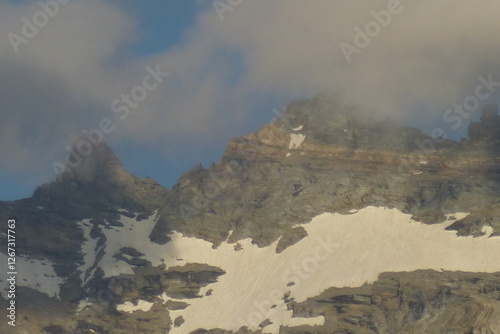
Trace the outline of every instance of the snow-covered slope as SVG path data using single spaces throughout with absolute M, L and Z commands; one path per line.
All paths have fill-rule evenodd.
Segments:
M 380 273 L 390 271 L 411 271 L 419 269 L 452 270 L 483 272 L 500 271 L 500 263 L 496 255 L 500 253 L 500 238 L 490 238 L 486 235 L 478 238 L 456 236 L 456 232 L 444 230 L 451 223 L 466 216 L 461 212 L 440 225 L 425 225 L 411 220 L 410 216 L 393 209 L 370 207 L 348 215 L 332 214 L 322 214 L 303 226 L 308 233 L 307 237 L 277 255 L 275 250 L 277 242 L 265 248 L 258 248 L 248 239 L 239 242 L 242 249 L 236 252 L 234 244 L 224 243 L 216 249 L 212 249 L 212 244 L 200 239 L 185 237 L 178 233 L 173 233 L 171 242 L 163 246 L 149 242 L 148 236 L 158 216 L 153 216 L 148 220 L 138 222 L 133 218 L 122 217 L 123 227 L 111 227 L 103 231 L 106 235 L 105 254 L 99 263 L 108 278 L 123 273 L 132 273 L 131 265 L 112 257 L 122 247 L 133 247 L 144 255 L 155 266 L 165 262 L 167 267 L 189 263 L 204 263 L 222 268 L 226 272 L 217 283 L 207 286 L 201 292 L 201 296 L 209 289 L 213 290 L 210 296 L 188 300 L 190 306 L 183 310 L 172 311 L 172 319 L 182 315 L 186 323 L 172 329 L 172 333 L 186 333 L 199 328 L 222 328 L 234 331 L 244 325 L 256 330 L 262 321 L 268 319 L 273 323 L 265 328 L 265 332 L 277 333 L 280 325 L 322 325 L 324 318 L 293 318 L 283 299 L 286 293 L 299 302 L 316 295 L 330 287 L 354 287 L 376 280 Z M 123 304 L 121 310 L 132 310 Z M 87 253 L 93 250 L 86 245 Z M 90 239 L 88 245 L 94 245 Z
M 16 259 L 16 285 L 31 288 L 46 294 L 51 297 L 59 297 L 60 286 L 65 282 L 65 280 L 57 276 L 54 270 L 54 264 L 50 261 L 46 259 L 34 259 L 18 256 Z M 0 283 L 2 288 L 0 291 L 1 296 L 7 297 L 7 287 L 8 285 L 6 280 L 8 277 L 6 272 L 3 272 L 0 278 Z M 0 263 L 5 264 L 4 268 L 7 268 L 8 257 L 4 254 L 0 252 Z
M 265 333 L 278 333 L 280 325 L 323 325 L 324 317 L 304 318 L 293 318 L 284 300 L 294 298 L 298 303 L 316 295 L 330 287 L 356 287 L 376 280 L 380 273 L 391 271 L 409 271 L 424 269 L 482 272 L 500 271 L 500 238 L 478 237 L 458 237 L 454 231 L 445 231 L 446 227 L 468 214 L 458 213 L 441 224 L 427 225 L 411 220 L 411 216 L 394 209 L 370 207 L 345 215 L 325 213 L 314 218 L 310 223 L 302 225 L 308 233 L 307 237 L 280 253 L 276 253 L 276 242 L 266 248 L 259 248 L 248 239 L 239 241 L 240 247 L 224 242 L 217 249 L 212 248 L 212 244 L 200 239 L 185 237 L 179 233 L 171 234 L 172 241 L 165 245 L 150 243 L 149 235 L 158 217 L 157 213 L 146 220 L 138 221 L 133 218 L 121 217 L 122 227 L 110 226 L 102 231 L 107 241 L 96 249 L 98 242 L 90 237 L 91 221 L 82 221 L 80 225 L 84 231 L 87 240 L 82 247 L 86 263 L 81 266 L 82 278 L 87 281 L 97 266 L 102 268 L 106 277 L 133 273 L 131 265 L 113 256 L 123 247 L 133 247 L 155 266 L 165 263 L 167 267 L 183 265 L 189 263 L 204 263 L 222 268 L 226 273 L 219 278 L 218 282 L 204 287 L 200 293 L 201 298 L 185 300 L 190 305 L 182 310 L 171 311 L 171 319 L 181 316 L 186 320 L 180 327 L 174 327 L 170 333 L 184 334 L 200 328 L 221 328 L 234 331 L 245 325 L 256 330 L 264 320 L 269 319 L 271 323 L 263 329 Z M 39 261 L 28 262 L 19 273 L 19 284 L 29 286 L 51 295 L 57 294 L 53 288 L 62 282 L 52 274 L 50 266 L 43 266 L 47 272 L 41 270 Z M 142 301 L 136 307 L 129 302 L 118 306 L 118 310 L 125 312 L 149 309 L 153 304 Z M 33 276 L 23 284 L 23 272 L 39 272 L 38 276 Z M 101 259 L 95 255 L 102 247 L 104 255 Z M 164 294 L 162 303 L 173 299 Z M 204 295 L 210 289 L 211 295 Z M 493 231 L 485 229 L 488 234 Z

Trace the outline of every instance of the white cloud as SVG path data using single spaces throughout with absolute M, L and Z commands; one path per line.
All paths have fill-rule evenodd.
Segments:
M 0 86 L 5 88 L 1 99 L 0 154 L 8 154 L 12 159 L 0 161 L 1 169 L 29 168 L 27 163 L 42 162 L 50 173 L 50 160 L 64 157 L 67 139 L 82 129 L 95 127 L 103 117 L 113 116 L 110 109 L 111 102 L 141 82 L 146 66 L 158 64 L 172 75 L 119 125 L 108 140 L 130 140 L 141 143 L 153 141 L 166 150 L 185 143 L 218 141 L 249 130 L 244 123 L 255 111 L 255 105 L 272 95 L 278 108 L 289 99 L 329 91 L 340 92 L 348 102 L 358 104 L 369 112 L 416 120 L 416 124 L 424 124 L 425 119 L 440 118 L 445 110 L 474 92 L 478 76 L 491 74 L 500 81 L 497 59 L 500 49 L 500 21 L 496 15 L 497 3 L 493 1 L 476 2 L 460 1 L 401 1 L 402 11 L 364 48 L 348 64 L 340 47 L 341 42 L 353 43 L 356 25 L 361 28 L 374 19 L 371 12 L 387 9 L 388 0 L 366 2 L 322 1 L 307 2 L 295 0 L 279 2 L 244 1 L 231 12 L 226 12 L 222 23 L 214 8 L 210 7 L 199 13 L 198 21 L 186 32 L 177 45 L 159 54 L 132 59 L 122 54 L 139 35 L 137 20 L 102 0 L 70 2 L 31 40 L 15 54 L 7 38 L 0 39 Z M 20 31 L 23 16 L 28 17 L 40 9 L 39 4 L 13 6 L 0 1 L 0 27 L 4 33 Z M 414 114 L 417 105 L 429 106 L 429 115 Z M 269 111 L 269 120 L 275 116 Z
M 390 23 L 359 53 L 352 56 L 352 62 L 348 63 L 340 47 L 341 42 L 353 43 L 356 34 L 354 28 L 359 27 L 364 31 L 366 23 L 376 20 L 371 12 L 385 10 L 398 0 L 384 0 L 361 3 L 342 1 L 317 1 L 313 3 L 300 1 L 272 2 L 244 1 L 232 11 L 225 12 L 222 23 L 214 9 L 201 13 L 198 21 L 180 46 L 155 57 L 151 62 L 161 62 L 179 73 L 179 81 L 186 89 L 174 96 L 178 102 L 169 117 L 175 119 L 182 114 L 196 113 L 191 117 L 206 123 L 188 122 L 188 127 L 198 124 L 208 133 L 216 133 L 235 119 L 229 110 L 239 108 L 248 113 L 252 112 L 252 104 L 264 91 L 274 95 L 278 102 L 295 97 L 310 96 L 326 91 L 338 92 L 346 101 L 364 108 L 369 113 L 390 116 L 400 120 L 410 120 L 417 126 L 424 126 L 431 120 L 441 119 L 445 110 L 474 92 L 478 76 L 493 75 L 494 80 L 500 81 L 496 56 L 500 50 L 500 23 L 495 13 L 496 3 L 488 1 L 480 5 L 464 1 L 458 7 L 455 2 L 401 1 L 399 14 L 392 15 Z M 240 60 L 240 80 L 226 80 L 234 68 L 235 55 Z M 452 129 L 446 128 L 446 133 L 453 137 Z
M 450 103 L 462 101 L 464 97 L 472 93 L 477 81 L 477 76 L 493 73 L 500 79 L 496 64 L 500 37 L 500 23 L 495 12 L 497 3 L 489 1 L 479 4 L 467 1 L 457 2 L 401 1 L 402 12 L 393 18 L 390 24 L 379 33 L 361 53 L 353 56 L 353 61 L 348 65 L 339 45 L 343 42 L 353 43 L 355 26 L 364 29 L 365 24 L 375 19 L 369 12 L 386 9 L 389 2 L 385 0 L 360 3 L 341 1 L 317 1 L 313 3 L 300 1 L 274 2 L 247 2 L 232 13 L 226 13 L 226 19 L 221 23 L 207 18 L 204 22 L 203 34 L 208 35 L 213 31 L 214 40 L 222 39 L 227 46 L 239 48 L 245 56 L 248 72 L 245 88 L 262 87 L 278 92 L 311 93 L 327 90 L 342 92 L 350 101 L 394 114 L 402 114 L 416 103 L 424 103 L 437 109 L 446 107 Z

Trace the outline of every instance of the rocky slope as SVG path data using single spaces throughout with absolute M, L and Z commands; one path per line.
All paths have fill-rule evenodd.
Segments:
M 330 288 L 320 295 L 301 303 L 290 305 L 297 316 L 324 314 L 327 320 L 323 329 L 299 328 L 283 331 L 289 333 L 333 333 L 480 333 L 498 333 L 500 329 L 500 311 L 499 307 L 500 289 L 500 275 L 457 272 L 416 271 L 409 273 L 383 273 L 375 283 L 356 288 Z
M 164 333 L 183 327 L 184 318 L 174 316 L 176 309 L 189 307 L 189 300 L 210 293 L 210 286 L 226 275 L 224 268 L 179 260 L 180 265 L 157 264 L 136 247 L 120 246 L 110 255 L 111 232 L 124 227 L 124 216 L 140 224 L 152 217 L 157 217 L 145 243 L 168 246 L 175 232 L 210 242 L 214 249 L 230 243 L 238 252 L 247 239 L 260 248 L 273 247 L 279 255 L 309 236 L 302 226 L 323 212 L 344 214 L 370 206 L 396 209 L 427 225 L 441 223 L 451 214 L 464 211 L 470 214 L 446 228 L 460 236 L 497 238 L 500 234 L 500 157 L 496 138 L 497 120 L 489 110 L 484 123 L 471 123 L 471 140 L 459 142 L 430 138 L 420 131 L 400 126 L 389 120 L 380 122 L 353 108 L 341 105 L 328 96 L 293 102 L 287 108 L 284 116 L 250 135 L 232 140 L 221 160 L 207 169 L 197 166 L 182 176 L 171 191 L 150 179 L 140 179 L 123 170 L 118 159 L 106 144 L 101 144 L 76 168 L 63 174 L 59 180 L 39 187 L 30 199 L 0 203 L 0 220 L 5 221 L 13 216 L 18 222 L 17 256 L 52 262 L 55 274 L 64 281 L 55 297 L 20 286 L 18 324 L 16 330 L 0 323 L 1 333 Z M 356 288 L 333 287 L 303 302 L 287 301 L 288 307 L 299 317 L 323 316 L 325 320 L 322 326 L 282 326 L 279 333 L 500 333 L 500 282 L 497 274 L 424 271 L 414 271 L 407 273 L 385 273 L 375 282 Z M 104 264 L 111 261 L 129 266 L 129 273 L 109 274 Z M 142 302 L 155 303 L 148 311 L 125 312 L 118 307 L 127 303 L 139 310 Z M 204 328 L 196 333 L 230 333 L 227 329 Z M 260 326 L 265 334 L 268 324 L 264 322 Z M 55 310 L 48 314 L 46 305 L 50 305 Z M 252 332 L 243 327 L 238 333 Z

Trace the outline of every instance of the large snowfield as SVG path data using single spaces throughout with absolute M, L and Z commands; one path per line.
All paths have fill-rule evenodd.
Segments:
M 494 231 L 489 227 L 484 228 L 485 235 L 480 237 L 457 237 L 456 232 L 444 229 L 454 222 L 465 217 L 467 213 L 457 213 L 441 224 L 427 225 L 411 220 L 411 216 L 394 209 L 368 207 L 346 215 L 326 213 L 316 217 L 310 222 L 303 225 L 309 236 L 277 255 L 275 249 L 278 241 L 265 248 L 258 248 L 248 239 L 239 242 L 243 249 L 236 251 L 235 244 L 224 243 L 216 249 L 212 249 L 212 244 L 200 239 L 185 237 L 179 233 L 172 233 L 172 241 L 165 245 L 152 244 L 148 238 L 158 218 L 157 214 L 139 222 L 132 218 L 120 217 L 124 227 L 110 227 L 102 231 L 106 236 L 105 255 L 98 263 L 107 277 L 133 273 L 130 265 L 112 256 L 123 247 L 132 247 L 144 254 L 143 258 L 151 261 L 153 265 L 181 266 L 187 263 L 204 263 L 222 268 L 226 273 L 217 282 L 202 289 L 199 298 L 182 300 L 191 305 L 183 310 L 171 311 L 171 319 L 181 316 L 186 320 L 181 326 L 172 328 L 172 334 L 188 333 L 199 328 L 221 328 L 235 331 L 243 325 L 255 330 L 262 321 L 268 319 L 273 323 L 264 328 L 264 333 L 278 333 L 279 325 L 323 325 L 323 317 L 307 318 L 292 318 L 292 312 L 287 310 L 283 298 L 284 294 L 290 292 L 290 297 L 300 302 L 319 294 L 329 287 L 355 287 L 375 281 L 380 273 L 427 269 L 478 272 L 500 272 L 500 237 L 488 237 Z M 62 283 L 61 279 L 54 277 L 50 265 L 41 266 L 39 261 L 21 260 L 24 264 L 19 267 L 18 284 L 35 288 L 52 296 L 58 294 L 57 286 Z M 79 222 L 88 240 L 82 247 L 86 264 L 81 266 L 83 281 L 87 281 L 96 260 L 97 241 L 90 238 L 90 220 Z M 147 310 L 152 305 L 143 301 L 136 306 L 131 303 L 119 305 L 118 310 L 125 312 Z M 0 260 L 6 263 L 6 255 L 0 254 Z M 160 302 L 165 302 L 170 298 L 164 294 Z M 204 295 L 210 288 L 211 296 Z

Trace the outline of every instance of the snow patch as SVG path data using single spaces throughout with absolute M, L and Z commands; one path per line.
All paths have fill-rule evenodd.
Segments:
M 147 256 L 145 258 L 149 260 L 148 254 L 155 259 L 154 265 L 159 265 L 164 254 L 163 246 L 152 243 L 149 239 L 149 235 L 157 221 L 157 211 L 149 219 L 138 221 L 134 218 L 120 216 L 120 222 L 124 227 L 113 226 L 101 227 L 102 232 L 106 238 L 106 242 L 99 247 L 97 247 L 99 239 L 93 239 L 90 235 L 92 225 L 89 220 L 85 220 L 79 223 L 84 233 L 85 241 L 82 245 L 82 251 L 85 263 L 79 268 L 82 272 L 82 281 L 85 283 L 92 278 L 94 272 L 99 266 L 104 271 L 105 277 L 110 277 L 117 276 L 121 274 L 134 274 L 132 266 L 123 261 L 116 259 L 114 255 L 120 253 L 120 249 L 126 247 L 134 248 Z M 97 253 L 101 251 L 105 252 L 101 260 L 97 262 Z
M 59 298 L 60 286 L 65 283 L 65 279 L 58 277 L 55 272 L 54 267 L 54 263 L 46 259 L 34 259 L 18 256 L 16 258 L 16 285 L 31 288 L 52 297 Z M 7 297 L 8 285 L 7 279 L 9 278 L 5 269 L 0 277 L 1 285 L 1 289 L 0 293 L 6 298 Z M 0 253 L 0 263 L 7 264 L 8 259 L 7 255 Z
M 199 328 L 222 328 L 228 330 L 237 330 L 244 325 L 257 331 L 261 322 L 269 318 L 272 324 L 264 328 L 264 333 L 279 333 L 279 325 L 322 325 L 325 318 L 293 318 L 283 299 L 286 293 L 298 303 L 319 294 L 329 287 L 357 287 L 375 281 L 380 273 L 391 271 L 395 272 L 425 269 L 482 272 L 500 272 L 500 262 L 495 254 L 500 254 L 500 238 L 476 237 L 457 237 L 456 232 L 444 230 L 452 223 L 467 216 L 467 212 L 449 215 L 443 224 L 427 225 L 412 220 L 411 216 L 394 209 L 367 207 L 346 215 L 326 213 L 315 217 L 310 223 L 302 225 L 309 235 L 277 255 L 275 250 L 278 240 L 266 248 L 259 248 L 248 239 L 240 240 L 241 250 L 235 251 L 235 245 L 224 242 L 214 250 L 211 243 L 200 239 L 186 237 L 176 231 L 170 236 L 172 241 L 162 246 L 149 242 L 149 235 L 158 218 L 157 214 L 139 222 L 134 219 L 122 216 L 120 222 L 125 226 L 103 229 L 107 241 L 104 247 L 105 254 L 99 263 L 107 277 L 132 273 L 131 266 L 112 256 L 123 247 L 132 247 L 144 254 L 144 258 L 156 266 L 164 262 L 168 267 L 190 263 L 205 263 L 223 269 L 227 273 L 219 277 L 218 281 L 204 288 L 199 298 L 181 300 L 191 304 L 185 309 L 175 311 L 175 316 L 183 316 L 185 323 L 180 327 L 172 327 L 171 334 L 188 333 Z M 120 309 L 127 312 L 150 309 L 153 304 L 141 300 L 135 307 L 132 303 L 121 304 Z M 97 242 L 89 240 L 83 249 L 91 250 Z M 202 296 L 207 289 L 213 290 L 210 296 Z M 167 302 L 170 298 L 164 294 L 161 302 Z M 90 230 L 90 224 L 81 223 Z
M 90 306 L 93 304 L 87 299 L 81 299 L 76 310 L 77 313 L 80 312 L 88 306 Z
M 97 244 L 98 240 L 91 237 L 92 225 L 89 218 L 78 223 L 83 232 L 85 241 L 83 242 L 81 247 L 82 249 L 81 251 L 84 258 L 84 263 L 78 268 L 82 272 L 80 276 L 83 286 L 91 279 L 96 268 L 93 268 L 97 252 Z
M 217 249 L 213 250 L 210 243 L 174 235 L 172 243 L 181 251 L 190 253 L 178 255 L 193 262 L 202 262 L 220 267 L 227 272 L 218 282 L 209 286 L 213 291 L 212 296 L 190 300 L 190 306 L 177 312 L 186 320 L 181 329 L 173 328 L 171 333 L 186 333 L 201 327 L 235 330 L 245 325 L 254 330 L 266 318 L 274 323 L 264 328 L 264 333 L 278 333 L 280 325 L 321 325 L 325 318 L 293 318 L 282 299 L 283 295 L 289 291 L 298 303 L 319 294 L 329 287 L 357 287 L 375 281 L 380 273 L 390 271 L 413 271 L 418 269 L 455 270 L 482 272 L 500 271 L 500 263 L 494 254 L 500 253 L 500 238 L 485 238 L 457 237 L 456 232 L 444 229 L 455 221 L 466 217 L 467 213 L 456 213 L 452 219 L 437 225 L 427 225 L 411 220 L 411 215 L 406 215 L 395 209 L 369 207 L 347 215 L 325 213 L 315 218 L 309 224 L 303 225 L 309 236 L 279 254 L 275 253 L 276 242 L 265 248 L 258 248 L 248 240 L 240 241 L 245 246 L 241 252 L 230 252 L 231 246 L 224 243 Z M 296 283 L 288 288 L 289 281 Z
M 303 325 L 312 326 L 323 326 L 326 319 L 322 316 L 318 316 L 320 317 L 302 318 L 292 318 L 287 320 L 284 324 L 286 326 L 292 327 L 299 326 L 305 326 Z
M 169 301 L 172 301 L 185 302 L 185 299 L 178 299 L 170 297 L 165 293 L 158 297 L 162 300 L 163 304 L 165 304 Z
M 146 312 L 150 310 L 154 304 L 154 303 L 141 300 L 139 300 L 136 306 L 134 304 L 130 302 L 126 302 L 117 306 L 117 310 L 129 313 L 132 313 L 137 311 L 141 311 Z
M 306 136 L 302 134 L 290 134 L 289 150 L 290 149 L 295 149 L 300 147 L 304 140 L 305 140 Z
M 481 232 L 487 236 L 489 237 L 492 233 L 493 235 L 494 230 L 491 226 L 485 225 L 484 225 Z

